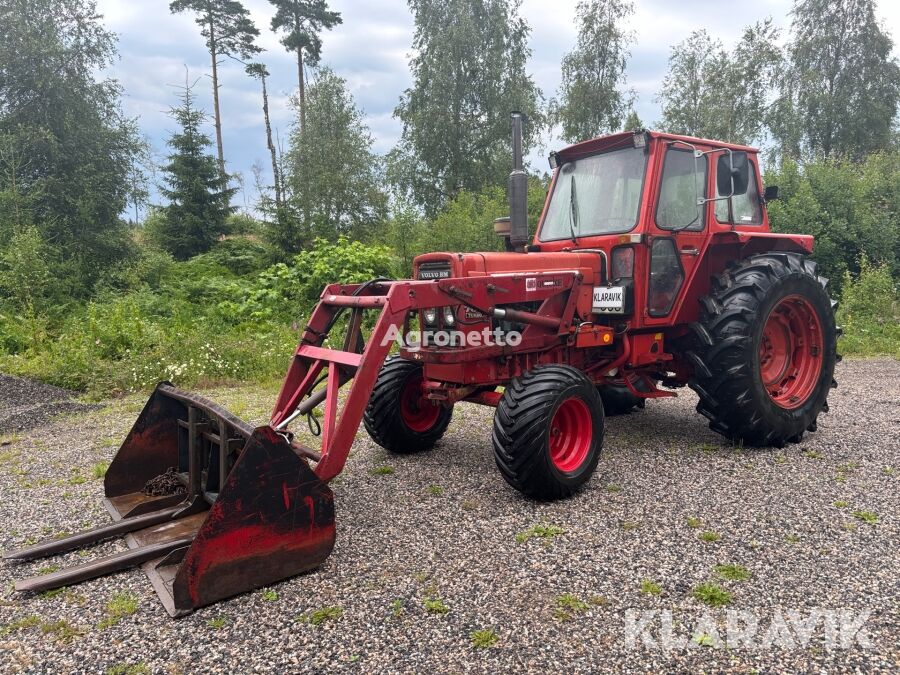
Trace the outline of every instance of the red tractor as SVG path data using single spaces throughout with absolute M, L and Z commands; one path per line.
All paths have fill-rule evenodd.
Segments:
M 572 495 L 595 471 L 602 447 L 605 415 L 624 413 L 650 399 L 676 395 L 670 389 L 688 385 L 700 396 L 697 408 L 715 430 L 739 445 L 780 447 L 814 430 L 832 386 L 838 333 L 826 285 L 810 258 L 813 237 L 770 232 L 765 205 L 778 191 L 761 185 L 757 150 L 743 146 L 646 131 L 618 133 L 577 144 L 551 155 L 552 182 L 533 240 L 529 239 L 526 211 L 527 176 L 522 169 L 522 116 L 513 114 L 514 170 L 509 180 L 510 216 L 493 224 L 506 239 L 506 253 L 427 253 L 414 261 L 414 279 L 326 287 L 305 328 L 268 425 L 253 429 L 211 402 L 164 383 L 158 386 L 105 476 L 106 503 L 115 521 L 109 526 L 6 554 L 9 558 L 32 559 L 123 533 L 130 548 L 123 553 L 17 584 L 19 590 L 43 590 L 141 563 L 172 615 L 314 568 L 330 554 L 335 534 L 332 492 L 326 484 L 341 472 L 361 421 L 375 442 L 393 453 L 414 453 L 432 448 L 446 431 L 457 402 L 495 406 L 491 444 L 504 481 L 531 498 L 554 499 Z M 320 450 L 298 444 L 289 430 L 291 423 L 322 405 Z

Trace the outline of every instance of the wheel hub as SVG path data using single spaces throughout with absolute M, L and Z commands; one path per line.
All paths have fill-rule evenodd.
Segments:
M 551 422 L 549 434 L 549 446 L 551 459 L 556 468 L 565 473 L 570 473 L 577 470 L 583 463 L 589 452 L 593 435 L 593 423 L 590 411 L 586 403 L 578 398 L 571 398 L 564 401 L 557 409 Z
M 437 421 L 440 414 L 440 408 L 425 397 L 422 392 L 423 378 L 419 373 L 408 379 L 403 387 L 400 398 L 400 410 L 404 423 L 413 431 L 423 433 L 429 431 Z
M 759 369 L 764 386 L 771 399 L 782 408 L 793 409 L 803 405 L 815 391 L 822 367 L 823 336 L 820 322 L 815 310 L 806 298 L 794 295 L 783 298 L 772 310 L 766 320 L 759 345 Z

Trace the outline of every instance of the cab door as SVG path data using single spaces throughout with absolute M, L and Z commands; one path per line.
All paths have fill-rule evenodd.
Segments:
M 648 229 L 648 275 L 644 325 L 668 325 L 679 308 L 689 281 L 696 271 L 702 256 L 706 235 L 708 209 L 706 203 L 697 203 L 707 198 L 709 179 L 709 157 L 700 153 L 708 148 L 690 146 L 679 141 L 667 141 L 659 169 L 659 183 L 651 225 Z

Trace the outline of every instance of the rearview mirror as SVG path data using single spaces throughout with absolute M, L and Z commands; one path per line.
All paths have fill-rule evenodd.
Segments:
M 779 190 L 778 186 L 766 186 L 764 193 L 764 201 L 768 203 L 769 202 L 779 199 Z
M 717 191 L 720 196 L 726 197 L 746 194 L 749 184 L 749 161 L 747 153 L 743 151 L 730 151 L 720 156 L 717 165 Z

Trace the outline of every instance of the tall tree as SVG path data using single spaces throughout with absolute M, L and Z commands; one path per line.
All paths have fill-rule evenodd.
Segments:
M 892 139 L 892 124 L 897 114 L 900 97 L 900 66 L 897 59 L 891 56 L 893 45 L 891 37 L 877 22 L 874 12 L 875 0 L 798 0 L 793 7 L 792 40 L 788 47 L 788 61 L 781 83 L 781 97 L 776 105 L 772 128 L 785 154 L 807 157 L 845 155 L 861 158 L 873 151 L 888 148 Z
M 300 130 L 304 129 L 306 124 L 306 83 L 303 65 L 316 66 L 320 60 L 322 43 L 320 33 L 343 22 L 340 13 L 329 10 L 326 0 L 268 0 L 277 10 L 271 21 L 271 27 L 274 32 L 284 32 L 281 43 L 289 51 L 296 53 L 298 73 L 300 120 Z
M 726 51 L 720 40 L 713 40 L 705 30 L 694 31 L 686 40 L 672 48 L 668 70 L 657 98 L 663 106 L 663 116 L 659 125 L 668 131 L 746 144 L 761 136 L 768 118 L 768 102 L 781 60 L 781 53 L 777 45 L 779 32 L 769 18 L 746 28 L 739 42 L 731 52 Z
M 575 49 L 564 57 L 562 64 L 561 102 L 557 113 L 564 141 L 575 142 L 594 137 L 608 131 L 618 130 L 630 103 L 628 94 L 622 91 L 629 45 L 633 40 L 633 34 L 621 27 L 633 12 L 633 5 L 627 0 L 582 0 L 577 4 L 576 15 L 580 26 Z
M 143 147 L 134 122 L 123 115 L 120 105 L 121 89 L 116 81 L 97 77 L 116 57 L 115 35 L 104 28 L 92 0 L 0 0 L 0 227 L 0 247 L 16 232 L 33 225 L 60 256 L 52 268 L 56 275 L 65 276 L 72 296 L 87 292 L 103 267 L 128 255 L 131 241 L 120 215 L 125 209 L 133 186 L 128 174 Z
M 160 190 L 170 203 L 162 209 L 160 218 L 154 220 L 148 235 L 149 239 L 181 261 L 210 249 L 218 236 L 226 231 L 226 219 L 235 210 L 228 204 L 236 189 L 226 187 L 221 179 L 215 158 L 205 152 L 212 142 L 200 129 L 206 118 L 205 113 L 195 107 L 192 86 L 186 82 L 179 106 L 171 109 L 170 114 L 180 127 L 180 131 L 172 135 L 168 142 L 173 152 L 168 156 L 169 162 L 164 168 L 166 186 Z
M 270 239 L 286 252 L 296 252 L 311 245 L 316 236 L 336 240 L 341 234 L 362 240 L 373 239 L 375 226 L 385 219 L 387 211 L 387 198 L 384 191 L 379 158 L 372 153 L 373 139 L 360 111 L 347 89 L 345 81 L 324 67 L 309 89 L 309 116 L 305 129 L 295 126 L 290 141 L 290 148 L 285 158 L 284 177 L 288 216 L 271 226 Z
M 170 12 L 175 13 L 190 11 L 196 14 L 195 21 L 200 28 L 211 58 L 215 129 L 219 172 L 222 180 L 226 179 L 219 94 L 219 83 L 218 70 L 222 57 L 233 57 L 238 56 L 247 59 L 263 50 L 254 44 L 254 39 L 260 34 L 250 18 L 249 13 L 239 0 L 173 0 L 170 4 Z
M 246 70 L 249 75 L 260 80 L 262 89 L 263 109 L 267 143 L 267 147 L 270 153 L 271 157 L 274 190 L 275 194 L 275 205 L 277 210 L 282 208 L 282 194 L 281 179 L 277 154 L 276 147 L 273 140 L 272 129 L 270 119 L 267 88 L 266 78 L 269 76 L 269 72 L 264 64 L 260 63 L 251 63 L 246 66 Z
M 394 115 L 403 122 L 402 142 L 392 155 L 392 176 L 394 181 L 432 216 L 445 201 L 465 189 L 476 193 L 485 185 L 502 183 L 509 170 L 510 110 L 520 110 L 531 120 L 526 127 L 526 151 L 537 137 L 543 122 L 539 105 L 541 94 L 526 69 L 530 28 L 519 13 L 521 0 L 409 0 L 416 27 L 410 64 L 414 83 L 403 95 Z

